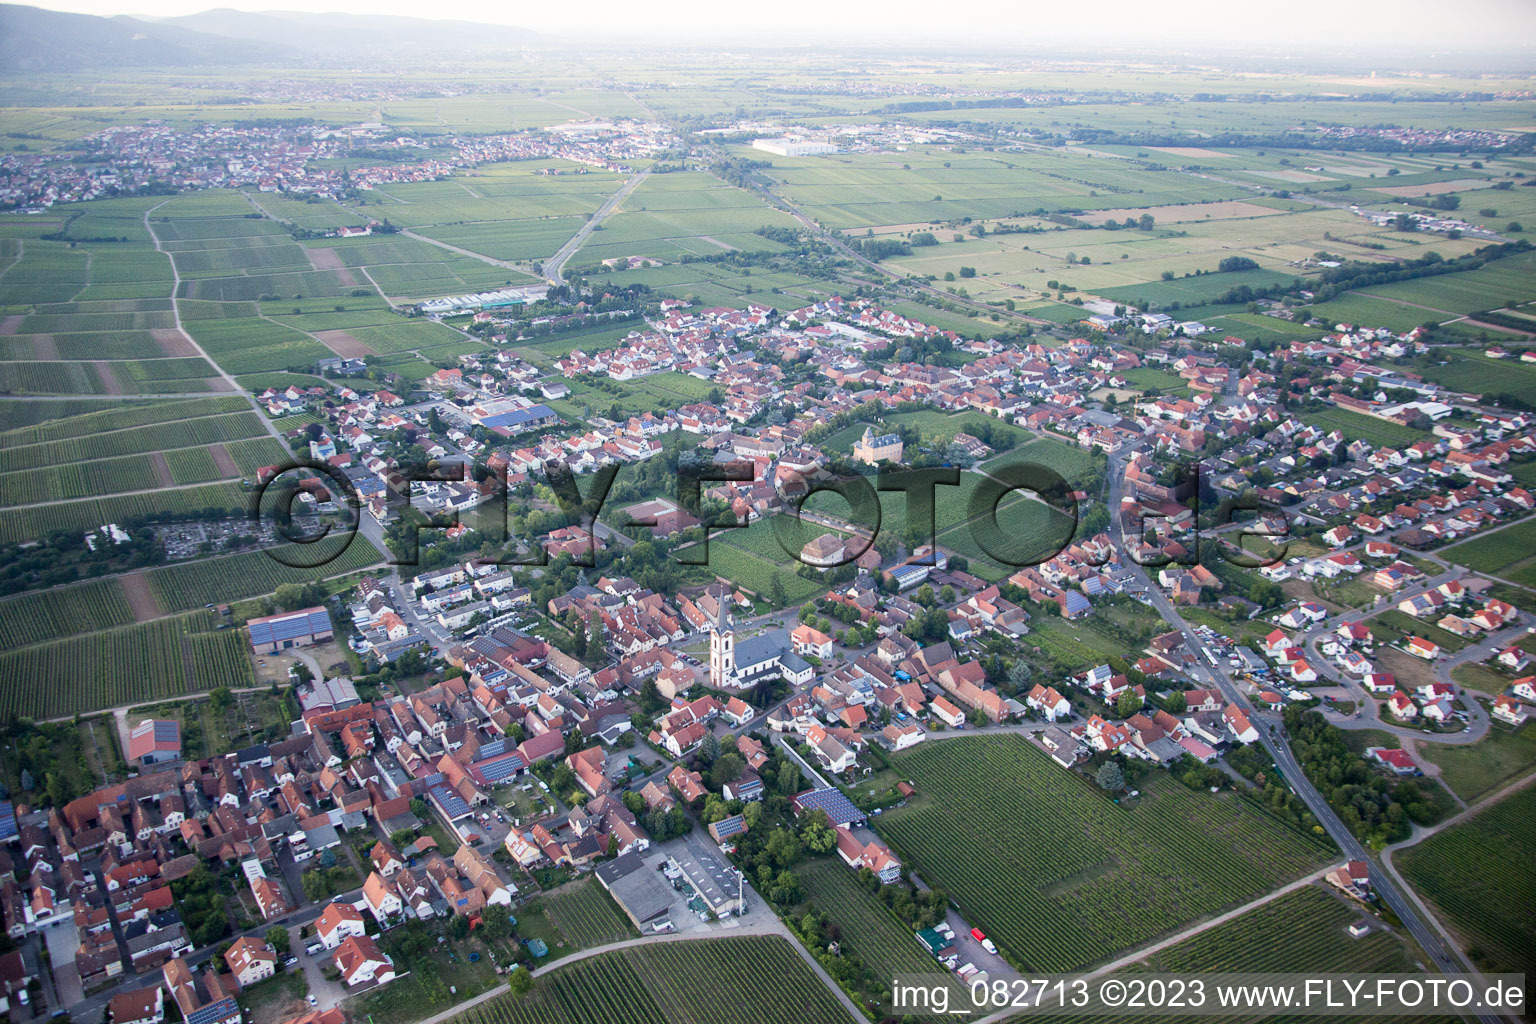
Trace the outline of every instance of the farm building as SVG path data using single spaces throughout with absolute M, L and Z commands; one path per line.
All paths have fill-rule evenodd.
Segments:
M 247 624 L 253 652 L 274 654 L 296 647 L 328 642 L 334 637 L 330 617 L 323 607 L 316 607 L 252 619 Z
M 139 764 L 147 765 L 179 759 L 181 755 L 180 723 L 174 720 L 144 720 L 134 727 L 129 736 L 128 759 Z

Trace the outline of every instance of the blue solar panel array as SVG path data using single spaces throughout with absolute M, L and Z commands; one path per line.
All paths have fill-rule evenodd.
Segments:
M 448 818 L 452 820 L 471 814 L 471 808 L 457 792 L 446 786 L 438 786 L 431 789 L 430 793 Z
M 478 769 L 488 784 L 496 784 L 521 772 L 525 766 L 522 758 L 515 753 L 507 753 L 478 762 L 473 766 Z
M 743 815 L 736 815 L 721 820 L 715 823 L 714 828 L 715 833 L 719 839 L 724 839 L 747 831 Z
M 18 828 L 12 803 L 5 801 L 0 801 L 0 842 L 8 841 L 18 835 Z
M 179 743 L 180 739 L 179 732 L 179 722 L 172 720 L 154 720 L 153 729 L 155 742 Z
M 309 636 L 314 634 L 331 632 L 332 628 L 329 616 L 322 608 L 303 615 L 298 615 L 270 622 L 253 622 L 249 624 L 252 643 L 256 645 L 266 645 Z
M 197 1009 L 186 1017 L 186 1024 L 215 1024 L 220 1021 L 239 1016 L 241 1012 L 235 1000 L 231 998 L 226 998 Z
M 533 423 L 556 419 L 557 415 L 549 406 L 537 404 L 523 410 L 515 410 L 484 418 L 481 422 L 486 428 L 505 427 L 514 431 Z
M 482 759 L 487 759 L 501 755 L 507 751 L 507 739 L 503 738 L 492 740 L 482 744 L 479 749 L 479 753 Z
M 855 807 L 843 793 L 833 788 L 815 790 L 796 797 L 797 804 L 804 810 L 823 810 L 833 826 L 849 824 L 866 820 L 865 815 Z

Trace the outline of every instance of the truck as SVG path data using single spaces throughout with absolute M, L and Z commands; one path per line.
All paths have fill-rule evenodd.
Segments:
M 993 942 L 978 928 L 973 927 L 970 933 L 972 938 L 979 943 L 988 952 L 995 955 L 997 954 L 997 948 Z

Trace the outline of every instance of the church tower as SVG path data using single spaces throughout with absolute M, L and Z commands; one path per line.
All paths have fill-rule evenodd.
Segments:
M 725 688 L 733 684 L 735 673 L 734 641 L 732 619 L 726 605 L 729 596 L 722 596 L 718 601 L 716 617 L 710 625 L 710 685 L 716 688 Z

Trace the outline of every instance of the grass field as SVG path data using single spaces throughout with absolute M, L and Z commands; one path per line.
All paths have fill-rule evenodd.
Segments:
M 466 1024 L 763 1024 L 783 1021 L 798 1024 L 846 1024 L 849 1016 L 783 937 L 763 936 L 655 943 L 594 957 L 541 974 L 528 997 L 504 996 L 475 1007 L 459 1017 Z
M 1334 407 L 1324 409 L 1307 413 L 1301 417 L 1304 421 L 1326 431 L 1338 431 L 1348 440 L 1362 440 L 1377 446 L 1405 447 L 1429 436 L 1426 432 L 1373 417 Z
M 1470 819 L 1395 854 L 1394 863 L 1407 880 L 1440 911 L 1442 918 L 1463 938 L 1466 951 L 1476 965 L 1490 970 L 1531 973 L 1536 970 L 1536 917 L 1529 912 L 1536 903 L 1536 879 L 1529 868 L 1536 857 L 1536 788 L 1527 787 Z
M 1484 796 L 1536 766 L 1536 730 L 1528 727 L 1511 727 L 1495 720 L 1491 724 L 1489 734 L 1477 743 L 1464 746 L 1430 743 L 1420 745 L 1421 756 L 1442 768 L 1441 781 L 1458 796 L 1469 802 Z
M 1083 778 L 1069 774 L 1021 737 L 1003 736 L 933 742 L 892 760 L 897 771 L 913 781 L 920 797 L 880 818 L 879 830 L 909 865 L 960 904 L 968 920 L 992 936 L 1008 958 L 1025 971 L 1064 972 L 1086 966 L 1252 896 L 1323 863 L 1329 854 L 1318 842 L 1289 829 L 1239 798 L 1195 793 L 1162 778 L 1145 787 L 1143 797 L 1130 805 L 1116 805 Z M 959 843 L 966 836 L 988 836 L 985 844 Z
M 1501 577 L 1523 585 L 1536 587 L 1536 518 L 1515 524 L 1453 546 L 1446 557 L 1469 568 Z

